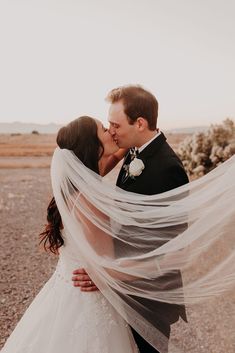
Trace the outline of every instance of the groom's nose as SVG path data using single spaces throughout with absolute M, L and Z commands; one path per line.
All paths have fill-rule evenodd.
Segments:
M 109 134 L 110 132 L 111 136 L 114 136 L 115 135 L 115 131 L 114 126 L 113 128 L 110 124 L 109 129 Z

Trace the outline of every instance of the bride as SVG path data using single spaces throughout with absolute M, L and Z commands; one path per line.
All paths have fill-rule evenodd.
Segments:
M 130 330 L 124 319 L 120 316 L 104 296 L 99 292 L 95 292 L 88 296 L 78 292 L 71 284 L 71 271 L 75 265 L 85 266 L 85 262 L 76 251 L 76 246 L 66 230 L 53 197 L 48 207 L 48 226 L 43 234 L 49 249 L 55 253 L 59 252 L 59 260 L 54 274 L 34 300 L 15 329 L 1 352 L 6 353 L 55 353 L 75 352 L 84 353 L 120 353 L 137 353 L 137 349 Z M 73 151 L 77 158 L 93 171 L 101 175 L 105 175 L 108 168 L 116 163 L 116 158 L 122 155 L 122 151 L 117 153 L 119 148 L 112 138 L 107 129 L 104 128 L 100 122 L 89 117 L 82 117 L 73 121 L 59 131 L 57 138 L 58 147 Z
M 160 352 L 164 353 L 168 338 L 152 324 L 151 314 L 144 300 L 149 299 L 177 305 L 186 305 L 188 309 L 197 311 L 198 305 L 205 304 L 213 297 L 213 306 L 217 306 L 216 297 L 234 288 L 235 276 L 235 254 L 232 236 L 234 227 L 235 175 L 235 161 L 234 157 L 204 177 L 189 184 L 161 194 L 149 196 L 130 193 L 113 187 L 102 178 L 108 173 L 124 155 L 125 151 L 119 149 L 109 133 L 98 120 L 88 117 L 82 117 L 75 120 L 59 131 L 57 138 L 58 147 L 54 153 L 51 169 L 51 178 L 54 197 L 49 204 L 47 214 L 48 224 L 42 235 L 42 240 L 46 249 L 59 254 L 59 259 L 55 272 L 31 304 L 2 349 L 2 353 L 138 353 L 130 327 L 132 327 Z M 92 281 L 100 290 L 88 293 L 79 291 L 71 285 L 71 274 L 74 268 L 84 267 Z M 175 340 L 169 352 L 198 352 L 189 349 L 187 338 Z M 174 281 L 174 271 L 179 269 L 183 273 L 184 287 Z M 205 312 L 201 319 L 206 319 L 209 326 L 210 319 Z

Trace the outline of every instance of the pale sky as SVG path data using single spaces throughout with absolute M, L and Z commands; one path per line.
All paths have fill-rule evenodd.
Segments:
M 89 115 L 99 118 L 105 122 L 107 118 L 108 105 L 104 99 L 109 90 L 120 85 L 129 84 L 141 84 L 152 92 L 159 100 L 159 127 L 163 129 L 204 125 L 220 122 L 227 117 L 235 118 L 235 0 L 229 0 L 0 0 L 0 1 L 0 122 L 11 122 L 16 121 L 40 123 L 66 123 L 81 115 Z

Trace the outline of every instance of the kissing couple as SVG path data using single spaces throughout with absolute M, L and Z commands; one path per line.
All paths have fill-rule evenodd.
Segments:
M 140 86 L 124 86 L 113 89 L 106 98 L 109 103 L 109 129 L 105 128 L 99 120 L 85 116 L 76 119 L 60 129 L 57 135 L 57 147 L 54 153 L 51 166 L 51 177 L 53 196 L 47 210 L 48 224 L 40 236 L 45 249 L 59 255 L 56 270 L 28 308 L 4 346 L 2 353 L 144 353 L 189 352 L 190 337 L 183 335 L 169 345 L 169 341 L 172 325 L 179 322 L 186 331 L 191 324 L 196 333 L 196 324 L 187 319 L 186 306 L 193 318 L 200 310 L 200 305 L 234 288 L 235 252 L 231 244 L 231 235 L 234 225 L 235 178 L 235 161 L 233 157 L 205 176 L 190 183 L 181 161 L 169 145 L 163 133 L 157 128 L 158 102 L 154 95 Z M 122 165 L 115 186 L 106 181 L 105 176 L 123 159 Z M 209 326 L 210 317 L 207 311 L 200 314 L 200 320 L 206 320 Z M 221 256 L 214 256 L 219 250 L 222 243 L 225 249 Z M 195 339 L 195 352 L 200 352 Z

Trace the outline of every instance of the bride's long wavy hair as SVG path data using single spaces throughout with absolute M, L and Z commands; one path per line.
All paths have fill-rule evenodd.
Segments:
M 84 165 L 93 171 L 99 174 L 98 160 L 102 157 L 104 150 L 103 144 L 99 139 L 97 133 L 97 125 L 95 120 L 88 116 L 83 116 L 74 120 L 59 130 L 56 141 L 58 146 L 62 149 L 72 150 Z M 64 240 L 61 234 L 61 230 L 63 227 L 61 217 L 54 198 L 53 196 L 47 208 L 47 219 L 48 223 L 45 227 L 44 231 L 40 234 L 40 244 L 43 243 L 44 249 L 58 255 L 58 248 L 64 244 Z

